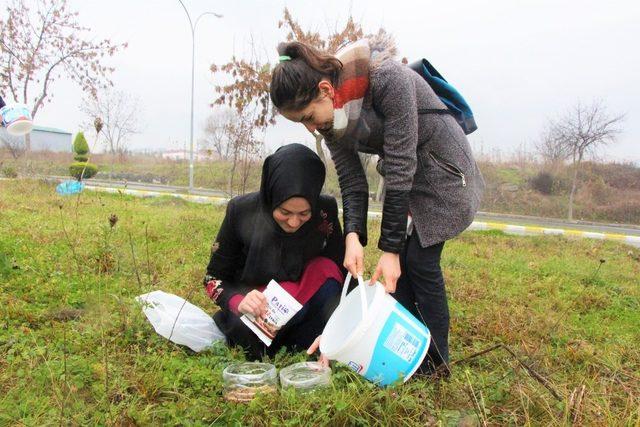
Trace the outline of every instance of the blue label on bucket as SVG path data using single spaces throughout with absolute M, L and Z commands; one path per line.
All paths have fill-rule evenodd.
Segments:
M 396 323 L 388 337 L 384 343 L 384 347 L 391 351 L 393 353 L 407 362 L 411 362 L 415 357 L 420 346 L 420 340 L 399 323 Z
M 422 361 L 422 356 L 429 341 L 429 331 L 424 325 L 416 320 L 414 316 L 398 303 L 395 309 L 389 316 L 377 340 L 370 363 L 364 375 L 368 379 L 382 385 L 388 385 L 404 377 L 415 369 Z M 399 315 L 399 310 L 404 316 Z

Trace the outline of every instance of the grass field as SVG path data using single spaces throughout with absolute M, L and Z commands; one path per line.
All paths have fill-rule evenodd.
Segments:
M 333 387 L 327 392 L 302 396 L 291 392 L 262 396 L 247 405 L 227 403 L 222 397 L 221 372 L 228 363 L 244 359 L 239 351 L 219 345 L 197 355 L 156 335 L 133 298 L 154 288 L 177 294 L 212 313 L 216 308 L 206 297 L 200 285 L 212 242 L 223 215 L 223 208 L 192 204 L 169 198 L 147 199 L 87 192 L 78 197 L 57 197 L 52 186 L 30 180 L 4 180 L 0 182 L 0 425 L 423 425 L 427 424 L 454 425 L 638 425 L 640 421 L 640 287 L 640 250 L 618 244 L 591 240 L 572 241 L 559 237 L 514 237 L 495 232 L 469 232 L 446 244 L 443 259 L 451 310 L 452 376 L 447 380 L 412 378 L 407 384 L 381 389 L 342 366 L 334 366 Z M 305 359 L 305 354 L 280 354 L 274 359 L 277 367 Z M 503 347 L 471 359 L 465 357 L 501 343 L 522 361 L 522 365 Z M 367 248 L 367 269 L 377 260 L 374 243 Z M 379 224 L 370 223 L 370 241 L 376 243 Z

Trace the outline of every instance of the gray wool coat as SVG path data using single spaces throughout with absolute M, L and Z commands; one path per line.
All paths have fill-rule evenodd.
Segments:
M 370 86 L 364 99 L 361 117 L 355 132 L 340 139 L 327 142 L 338 173 L 345 210 L 345 235 L 349 230 L 349 212 L 353 212 L 353 206 L 347 210 L 347 198 L 352 194 L 368 193 L 368 183 L 357 152 L 377 154 L 383 159 L 382 168 L 387 190 L 409 191 L 409 210 L 422 247 L 426 247 L 455 237 L 470 225 L 479 207 L 484 186 L 484 180 L 474 159 L 470 145 L 463 131 L 454 118 L 448 114 L 418 114 L 419 109 L 447 109 L 424 79 L 405 65 L 393 60 L 385 60 L 370 71 Z M 368 208 L 365 203 L 359 210 Z

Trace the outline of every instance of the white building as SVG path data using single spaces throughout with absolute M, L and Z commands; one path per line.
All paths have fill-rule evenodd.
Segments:
M 31 143 L 31 151 L 72 152 L 72 133 L 59 129 L 34 125 L 33 129 L 30 135 Z M 18 138 L 24 140 L 24 137 L 16 137 L 9 134 L 4 127 L 0 127 L 0 139 L 5 140 L 14 140 Z
M 72 141 L 72 133 L 60 129 L 38 126 L 35 125 L 31 133 L 31 151 L 73 152 Z
M 190 152 L 187 150 L 168 150 L 161 153 L 162 159 L 181 160 L 190 160 Z M 194 160 L 199 161 L 212 160 L 213 156 L 203 151 L 194 151 Z

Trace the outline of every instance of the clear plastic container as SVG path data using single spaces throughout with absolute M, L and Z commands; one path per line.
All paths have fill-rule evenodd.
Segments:
M 259 393 L 272 393 L 277 391 L 277 378 L 276 369 L 274 365 L 266 363 L 254 362 L 247 362 L 230 365 L 223 370 L 224 395 L 227 400 L 237 402 L 249 402 Z
M 280 383 L 283 388 L 293 387 L 297 390 L 304 392 L 308 392 L 327 387 L 331 384 L 331 369 L 323 366 L 316 362 L 302 362 L 288 366 L 280 371 Z

